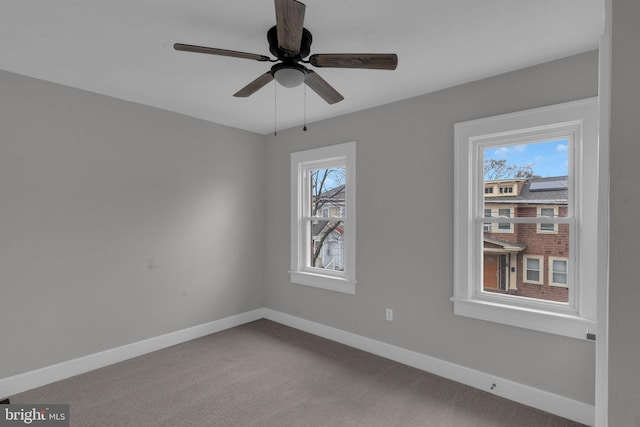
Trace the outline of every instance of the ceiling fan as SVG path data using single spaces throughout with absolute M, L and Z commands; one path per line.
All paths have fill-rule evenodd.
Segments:
M 267 31 L 267 37 L 270 52 L 278 59 L 272 59 L 268 56 L 236 51 L 178 43 L 174 43 L 174 49 L 181 51 L 209 54 L 247 59 L 265 62 L 275 62 L 271 69 L 234 94 L 235 97 L 248 97 L 263 87 L 274 79 L 285 87 L 294 87 L 304 83 L 331 105 L 345 98 L 314 71 L 301 64 L 309 64 L 315 67 L 348 68 L 394 70 L 397 66 L 397 54 L 348 54 L 340 53 L 311 55 L 308 60 L 304 60 L 309 54 L 312 41 L 312 34 L 303 26 L 306 5 L 296 0 L 275 0 L 276 25 Z

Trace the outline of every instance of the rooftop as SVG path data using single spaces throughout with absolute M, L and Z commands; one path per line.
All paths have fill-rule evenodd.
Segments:
M 515 195 L 508 195 L 492 197 L 486 201 L 493 203 L 511 203 L 515 202 L 522 203 L 551 204 L 566 204 L 568 201 L 568 176 L 554 176 L 556 177 L 532 178 L 526 180 L 519 194 Z M 504 182 L 504 180 L 498 180 L 494 181 L 485 181 L 485 184 L 491 182 Z

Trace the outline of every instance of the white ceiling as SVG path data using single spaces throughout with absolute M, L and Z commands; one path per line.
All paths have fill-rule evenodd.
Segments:
M 270 83 L 249 98 L 234 98 L 235 92 L 269 69 L 271 64 L 249 60 L 175 51 L 172 46 L 177 42 L 269 55 L 265 32 L 276 23 L 273 0 L 3 0 L 0 9 L 0 69 L 95 92 L 263 134 L 273 132 L 276 115 L 274 97 L 277 91 L 277 128 L 282 129 L 302 125 L 304 118 L 304 85 L 289 90 Z M 315 70 L 346 97 L 340 104 L 328 105 L 311 90 L 307 91 L 307 122 L 311 122 L 411 97 L 531 65 L 597 48 L 599 37 L 604 29 L 604 0 L 302 0 L 306 5 L 305 27 L 314 35 L 310 53 L 398 53 L 399 61 L 395 71 L 320 68 Z

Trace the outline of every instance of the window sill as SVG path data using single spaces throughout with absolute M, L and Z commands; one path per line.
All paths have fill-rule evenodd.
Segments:
M 299 271 L 290 271 L 290 279 L 292 283 L 304 285 L 329 290 L 355 295 L 355 286 L 357 281 L 344 278 Z
M 493 322 L 574 338 L 587 340 L 587 332 L 592 332 L 596 330 L 596 325 L 594 321 L 570 314 L 559 313 L 486 301 L 451 297 L 451 300 L 454 304 L 454 314 L 463 316 Z

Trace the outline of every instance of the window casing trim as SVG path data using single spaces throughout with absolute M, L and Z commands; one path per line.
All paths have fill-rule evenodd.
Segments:
M 596 330 L 596 283 L 598 259 L 598 177 L 597 97 L 456 124 L 455 131 L 454 266 L 454 314 L 582 339 L 586 339 L 585 330 Z M 482 224 L 490 222 L 531 223 L 540 219 L 514 218 L 487 221 L 482 211 L 484 193 L 482 175 L 478 165 L 483 146 L 510 145 L 549 140 L 571 136 L 572 155 L 569 161 L 569 197 L 576 211 L 570 206 L 566 218 L 544 219 L 544 223 L 569 224 L 571 256 L 568 268 L 572 268 L 570 282 L 574 283 L 568 304 L 507 295 L 492 294 L 481 291 Z
M 355 286 L 357 282 L 355 276 L 356 267 L 355 260 L 355 232 L 356 204 L 355 199 L 356 173 L 355 164 L 356 142 L 348 142 L 314 149 L 291 153 L 291 260 L 290 279 L 292 283 L 315 287 L 350 294 L 355 294 Z M 343 221 L 344 227 L 344 246 L 343 257 L 344 271 L 328 270 L 310 266 L 308 249 L 311 245 L 308 240 L 310 221 L 317 217 L 308 216 L 310 199 L 308 195 L 308 171 L 315 169 L 336 167 L 344 165 L 346 177 L 345 196 L 346 211 L 344 217 L 334 217 L 330 219 Z
M 544 281 L 544 256 L 540 255 L 533 255 L 525 254 L 523 256 L 522 281 L 525 283 L 536 284 L 541 285 Z M 532 280 L 528 279 L 528 271 L 534 271 L 534 269 L 528 267 L 528 259 L 535 259 L 539 262 L 537 271 L 539 275 L 539 280 L 537 281 Z
M 558 227 L 557 223 L 546 222 L 545 223 L 539 223 L 535 231 L 539 234 L 558 234 Z M 559 208 L 556 206 L 551 207 L 543 206 L 537 206 L 536 211 L 537 217 L 546 217 L 542 215 L 542 210 L 547 209 L 553 209 L 553 216 L 548 218 L 554 218 L 558 217 L 559 213 Z M 553 229 L 547 229 L 542 227 L 543 224 L 546 225 L 553 225 Z
M 555 270 L 553 269 L 554 261 L 558 261 L 565 262 L 566 267 L 568 272 L 569 259 L 565 257 L 549 256 L 548 259 L 548 282 L 550 286 L 561 287 L 565 288 L 569 286 L 564 283 L 558 283 L 553 280 L 553 274 Z
M 514 234 L 514 226 L 512 223 L 498 222 L 496 225 L 495 230 L 492 226 L 492 232 L 499 233 L 507 233 Z M 501 207 L 495 209 L 497 213 L 496 215 L 491 217 L 500 218 L 511 218 L 514 216 L 515 208 L 510 206 L 508 207 Z M 502 211 L 508 211 L 508 215 L 502 215 Z

